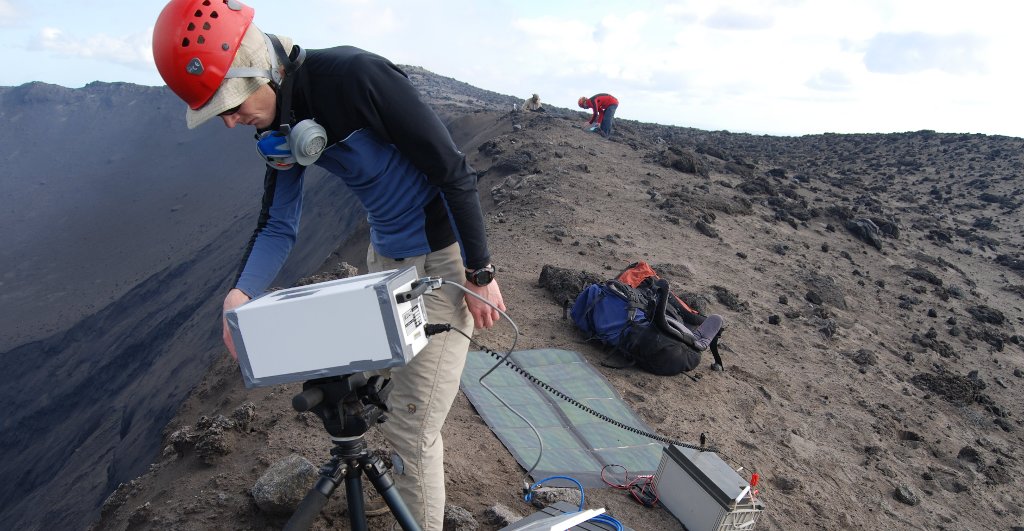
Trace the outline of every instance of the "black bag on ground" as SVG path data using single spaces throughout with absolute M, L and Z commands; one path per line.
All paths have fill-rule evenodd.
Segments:
M 648 320 L 631 323 L 624 333 L 619 348 L 643 369 L 654 374 L 670 376 L 695 369 L 700 364 L 701 352 L 713 346 L 712 351 L 717 365 L 721 367 L 721 360 L 717 350 L 717 340 L 723 325 L 723 320 L 719 315 L 704 316 L 694 316 L 701 320 L 699 326 L 692 330 L 685 325 L 686 315 L 678 315 L 671 310 L 669 285 L 664 279 L 653 280 L 654 295 L 653 308 L 647 308 Z

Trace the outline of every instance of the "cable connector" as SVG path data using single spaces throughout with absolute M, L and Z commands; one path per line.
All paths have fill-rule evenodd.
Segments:
M 424 285 L 429 290 L 438 289 L 443 285 L 444 281 L 442 277 L 422 277 L 413 282 L 413 286 L 416 287 L 420 285 Z
M 430 323 L 424 325 L 424 332 L 428 337 L 439 333 L 447 332 L 452 330 L 452 325 L 447 323 L 443 324 L 428 324 Z
M 410 286 L 410 290 L 405 292 L 395 294 L 396 300 L 399 304 L 408 302 L 434 290 L 440 288 L 444 281 L 441 277 L 422 277 L 412 282 Z

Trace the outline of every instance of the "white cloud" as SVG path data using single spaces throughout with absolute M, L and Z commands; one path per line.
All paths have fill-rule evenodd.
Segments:
M 976 73 L 984 72 L 985 66 L 982 58 L 986 44 L 985 40 L 973 34 L 965 33 L 950 35 L 933 35 L 920 32 L 908 33 L 880 33 L 869 41 L 863 62 L 870 72 L 893 74 L 905 74 L 934 69 L 953 74 Z
M 19 11 L 15 8 L 9 0 L 0 0 L 0 24 L 5 24 L 14 20 L 20 15 Z
M 852 82 L 843 72 L 833 69 L 826 69 L 817 73 L 806 82 L 806 86 L 815 90 L 830 91 L 845 91 L 852 88 Z
M 37 39 L 30 44 L 29 50 L 43 50 L 62 57 L 92 59 L 101 62 L 108 62 L 139 69 L 153 69 L 151 42 L 152 29 L 120 37 L 112 37 L 105 34 L 97 34 L 84 38 L 68 35 L 59 28 L 46 27 L 39 31 Z M 97 73 L 97 78 L 104 78 L 101 74 Z
M 770 14 L 745 12 L 726 7 L 718 9 L 714 12 L 705 20 L 705 24 L 709 27 L 716 29 L 729 30 L 760 30 L 772 28 L 774 22 L 773 18 Z
M 349 41 L 362 38 L 392 35 L 398 37 L 401 32 L 407 31 L 411 24 L 415 28 L 415 20 L 411 20 L 406 16 L 402 16 L 391 7 L 377 6 L 365 0 L 349 0 L 344 7 L 343 11 L 337 16 L 344 27 L 344 38 Z M 371 20 L 373 23 L 364 23 Z M 336 39 L 337 35 L 330 36 Z M 335 42 L 330 45 L 340 44 Z M 296 34 L 297 38 L 302 36 Z

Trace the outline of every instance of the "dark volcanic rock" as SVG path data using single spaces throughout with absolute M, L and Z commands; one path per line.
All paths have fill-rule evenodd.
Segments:
M 1003 266 L 1019 272 L 1024 272 L 1024 260 L 1004 254 L 996 256 L 996 263 Z
M 495 173 L 499 176 L 503 176 L 517 173 L 530 172 L 534 165 L 534 156 L 532 152 L 523 150 L 501 157 L 488 168 L 488 177 Z
M 973 222 L 972 226 L 981 230 L 997 230 L 998 228 L 993 219 L 989 217 L 980 217 Z
M 881 233 L 885 236 L 894 239 L 898 239 L 900 235 L 900 229 L 897 222 L 889 220 L 876 220 L 876 225 Z
M 833 319 L 824 319 L 822 325 L 819 329 L 819 333 L 821 333 L 826 339 L 830 339 L 835 336 L 835 335 L 838 330 L 837 322 Z
M 871 350 L 865 349 L 861 349 L 855 352 L 850 352 L 848 351 L 841 353 L 845 356 L 851 359 L 855 363 L 862 366 L 869 365 L 877 365 L 877 356 Z
M 1004 314 L 999 310 L 983 305 L 968 307 L 967 310 L 978 321 L 997 325 L 1001 325 L 1005 320 Z
M 848 221 L 845 226 L 849 232 L 879 250 L 883 249 L 880 237 L 880 231 L 877 225 L 869 219 L 862 218 L 860 219 Z
M 949 373 L 941 374 L 922 373 L 911 377 L 910 382 L 920 389 L 931 392 L 956 405 L 965 406 L 975 402 L 983 395 L 979 392 L 985 387 L 983 383 L 978 380 Z
M 446 504 L 444 510 L 444 520 L 443 529 L 453 531 L 469 531 L 478 529 L 479 524 L 469 511 L 459 506 Z
M 545 264 L 542 269 L 538 282 L 540 286 L 549 291 L 556 302 L 563 304 L 567 301 L 573 302 L 586 285 L 596 283 L 602 283 L 604 279 L 594 274 L 582 271 L 567 269 Z
M 672 168 L 681 172 L 693 174 L 704 177 L 708 177 L 710 173 L 708 165 L 700 155 L 688 149 L 677 146 L 671 146 L 659 155 L 659 163 L 668 168 Z
M 779 195 L 775 187 L 769 180 L 762 177 L 758 177 L 745 181 L 737 187 L 741 191 L 749 195 L 756 196 L 758 195 L 773 196 Z
M 284 515 L 292 513 L 302 500 L 311 486 L 315 483 L 318 476 L 317 468 L 302 456 L 295 454 L 290 454 L 271 465 L 249 490 L 254 501 L 261 511 L 270 514 L 277 514 Z
M 898 501 L 907 505 L 914 506 L 918 505 L 921 501 L 918 497 L 908 486 L 900 485 L 895 489 L 894 498 Z
M 229 431 L 236 427 L 234 422 L 221 415 L 211 417 L 202 417 L 195 427 L 198 433 L 195 443 L 195 450 L 197 455 L 204 464 L 215 465 L 221 457 L 231 452 L 233 448 L 233 437 Z
M 726 288 L 719 286 L 712 286 L 717 300 L 731 310 L 737 312 L 743 312 L 747 311 L 749 307 L 748 303 L 740 300 L 736 295 L 732 293 Z
M 810 290 L 808 297 L 812 292 L 816 296 L 818 303 L 808 298 L 809 301 L 815 304 L 820 304 L 824 303 L 843 310 L 847 310 L 847 303 L 841 288 L 833 277 L 812 272 L 807 275 L 805 279 L 805 283 Z
M 911 341 L 931 350 L 937 353 L 944 358 L 954 358 L 958 357 L 955 351 L 951 345 L 944 341 L 937 339 L 937 334 L 931 334 L 927 333 L 923 336 L 916 333 L 911 335 Z M 927 337 L 931 335 L 934 337 Z
M 907 271 L 906 274 L 912 278 L 923 281 L 941 287 L 944 282 L 933 273 L 923 268 L 914 268 Z
M 773 478 L 770 480 L 773 486 L 783 492 L 792 492 L 798 490 L 802 484 L 800 480 L 795 478 L 781 477 L 782 476 Z
M 1005 336 L 982 325 L 979 327 L 965 327 L 964 331 L 966 336 L 971 340 L 978 339 L 993 346 L 998 351 L 1002 350 L 1006 341 Z
M 695 229 L 702 234 L 711 238 L 718 238 L 719 236 L 718 232 L 712 227 L 707 223 L 703 221 L 698 221 L 693 224 Z
M 977 449 L 970 446 L 965 446 L 957 453 L 957 459 L 980 465 L 985 463 L 984 462 Z
M 708 315 L 711 301 L 705 294 L 697 293 L 684 290 L 675 292 L 678 297 L 683 300 L 683 302 L 693 310 L 702 315 Z

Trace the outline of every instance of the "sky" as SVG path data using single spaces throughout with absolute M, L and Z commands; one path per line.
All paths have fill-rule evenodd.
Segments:
M 1023 95 L 1024 3 L 1014 0 L 743 0 L 700 1 L 440 0 L 429 2 L 406 0 L 247 0 L 255 10 L 255 23 L 265 31 L 291 37 L 301 46 L 315 49 L 348 43 L 382 55 L 399 64 L 419 66 L 486 90 L 526 98 L 535 92 L 545 104 L 573 108 L 578 97 L 610 92 L 621 101 L 616 118 L 703 129 L 787 136 L 826 133 L 887 133 L 929 129 L 941 132 L 994 134 L 1024 137 Z M 39 81 L 75 88 L 94 81 L 163 85 L 151 58 L 151 29 L 165 1 L 116 2 L 93 0 L 0 0 L 0 46 L 7 68 L 0 70 L 0 87 Z

